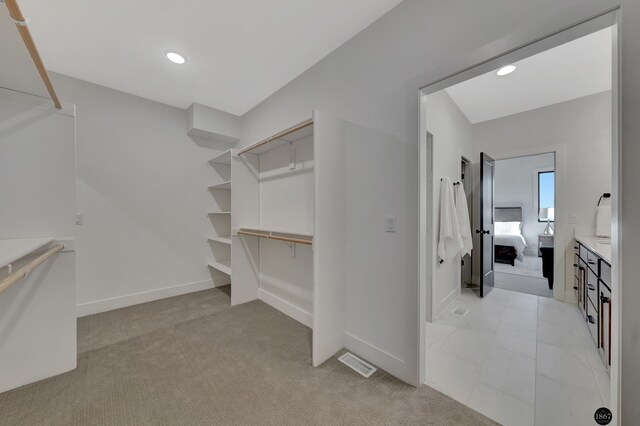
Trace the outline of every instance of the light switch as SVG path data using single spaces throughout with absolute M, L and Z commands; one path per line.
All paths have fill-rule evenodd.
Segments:
M 386 219 L 386 232 L 396 233 L 396 217 L 394 216 L 387 216 Z
M 572 214 L 570 215 L 569 216 L 569 224 L 577 224 L 578 222 L 577 216 L 578 215 Z
M 82 225 L 83 223 L 83 215 L 79 214 L 76 214 L 75 223 L 75 225 Z

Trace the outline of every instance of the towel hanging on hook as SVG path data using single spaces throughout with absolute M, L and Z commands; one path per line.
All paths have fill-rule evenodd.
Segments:
M 453 182 L 452 185 L 454 186 L 461 185 L 461 183 L 459 182 Z M 442 182 L 444 178 L 441 178 L 441 180 Z

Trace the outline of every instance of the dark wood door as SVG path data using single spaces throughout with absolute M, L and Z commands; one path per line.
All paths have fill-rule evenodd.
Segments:
M 480 263 L 481 267 L 480 286 L 480 297 L 486 296 L 494 287 L 494 193 L 495 168 L 495 160 L 485 153 L 481 153 L 480 162 L 480 185 L 481 189 L 480 194 L 480 229 L 476 229 L 476 233 L 480 234 Z

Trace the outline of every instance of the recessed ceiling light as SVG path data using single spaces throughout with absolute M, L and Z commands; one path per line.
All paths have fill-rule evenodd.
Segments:
M 171 50 L 166 50 L 165 53 L 166 58 L 170 60 L 172 62 L 176 64 L 184 64 L 186 61 L 186 57 L 183 55 L 175 51 Z
M 510 74 L 516 70 L 516 66 L 514 65 L 508 65 L 499 69 L 496 74 L 499 76 L 505 76 L 509 74 Z

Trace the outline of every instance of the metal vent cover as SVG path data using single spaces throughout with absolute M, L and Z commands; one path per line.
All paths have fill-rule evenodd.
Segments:
M 368 378 L 377 370 L 377 368 L 356 356 L 348 352 L 338 358 L 338 360 L 351 368 L 363 376 L 363 377 Z

